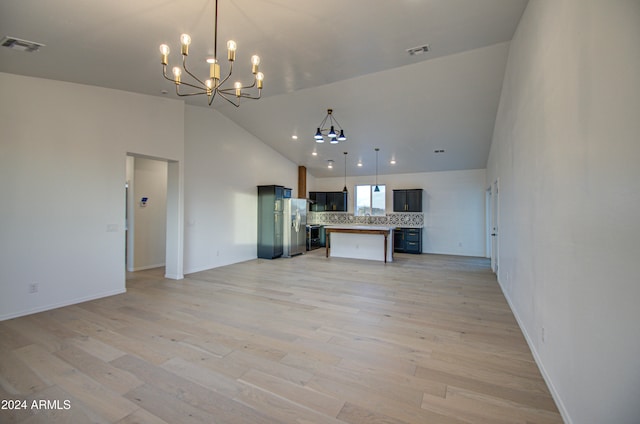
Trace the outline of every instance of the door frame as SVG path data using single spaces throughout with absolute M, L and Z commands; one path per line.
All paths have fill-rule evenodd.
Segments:
M 499 179 L 496 179 L 490 187 L 490 230 L 489 235 L 491 239 L 491 268 L 494 273 L 498 274 L 499 264 L 499 227 L 500 218 L 499 207 L 500 204 L 499 199 Z
M 126 157 L 127 168 L 133 164 L 135 158 L 143 158 L 167 162 L 168 167 L 167 172 L 166 225 L 165 264 L 165 278 L 180 280 L 184 278 L 183 269 L 184 264 L 183 251 L 183 218 L 182 187 L 180 163 L 175 160 L 127 152 Z M 127 254 L 126 262 L 130 267 L 133 263 L 133 250 L 135 224 L 133 210 L 135 204 L 134 193 L 135 180 L 129 181 L 129 175 L 124 175 L 128 185 L 127 195 L 128 197 L 126 214 L 128 218 L 125 239 Z

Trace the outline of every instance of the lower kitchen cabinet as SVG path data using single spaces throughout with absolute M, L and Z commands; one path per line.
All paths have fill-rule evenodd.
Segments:
M 394 251 L 400 253 L 411 253 L 418 254 L 422 253 L 422 228 L 396 228 L 394 231 Z

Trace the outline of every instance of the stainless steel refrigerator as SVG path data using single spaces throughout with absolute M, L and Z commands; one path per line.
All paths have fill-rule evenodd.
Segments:
M 306 249 L 306 234 L 307 212 L 307 199 L 296 199 L 290 198 L 284 200 L 283 229 L 283 257 L 289 257 L 304 253 Z

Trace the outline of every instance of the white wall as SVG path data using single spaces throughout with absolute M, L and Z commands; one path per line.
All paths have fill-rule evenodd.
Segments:
M 168 166 L 167 162 L 139 157 L 134 159 L 134 175 L 132 187 L 134 192 L 132 208 L 134 212 L 133 265 L 130 270 L 134 271 L 160 267 L 165 265 L 166 249 L 167 201 L 167 188 Z M 141 200 L 143 196 L 148 198 L 146 204 L 142 205 Z
M 640 255 L 640 47 L 640 2 L 636 0 L 541 0 L 530 1 L 512 42 L 488 165 L 488 182 L 500 179 L 500 265 L 498 278 L 567 422 L 576 423 L 638 423 L 640 412 L 640 306 L 640 279 L 637 266 Z
M 212 108 L 187 106 L 185 120 L 186 189 L 185 194 L 185 274 L 256 258 L 257 254 L 257 186 L 275 184 L 293 188 L 293 197 L 297 196 L 298 167 L 275 151 Z
M 183 162 L 184 107 L 182 102 L 81 85 L 0 73 L 0 224 L 0 320 L 125 291 L 124 239 L 125 197 L 125 166 L 127 151 Z M 28 294 L 29 284 L 38 283 L 38 293 Z
M 485 220 L 485 188 L 486 174 L 484 169 L 475 170 L 383 175 L 378 175 L 378 184 L 386 184 L 386 207 L 388 212 L 393 212 L 393 189 L 406 189 L 423 188 L 423 209 L 425 226 L 423 230 L 423 253 L 448 254 L 468 256 L 486 256 L 485 235 L 486 231 Z M 344 185 L 344 176 L 333 178 L 314 178 L 312 187 L 308 184 L 308 191 L 341 191 Z M 354 205 L 353 195 L 355 184 L 374 184 L 375 176 L 347 177 L 347 185 L 349 192 L 348 212 L 353 213 Z

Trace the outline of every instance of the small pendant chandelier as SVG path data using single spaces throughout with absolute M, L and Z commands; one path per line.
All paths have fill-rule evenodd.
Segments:
M 182 60 L 182 68 L 176 66 L 172 68 L 173 78 L 167 75 L 168 57 L 170 50 L 167 44 L 160 45 L 161 59 L 164 77 L 176 85 L 176 94 L 181 97 L 201 95 L 206 94 L 208 101 L 208 106 L 212 104 L 217 94 L 238 108 L 241 98 L 254 99 L 260 99 L 263 86 L 264 74 L 258 70 L 260 59 L 258 55 L 251 56 L 252 72 L 254 79 L 251 85 L 244 85 L 239 81 L 234 83 L 233 87 L 223 87 L 230 77 L 233 71 L 237 45 L 232 39 L 227 42 L 227 58 L 229 62 L 229 73 L 221 80 L 221 72 L 217 54 L 218 18 L 218 1 L 215 0 L 214 27 L 214 57 L 206 59 L 210 66 L 209 78 L 200 78 L 193 74 L 187 67 L 187 58 L 191 38 L 187 33 L 180 36 Z M 181 86 L 186 86 L 193 91 L 187 93 L 179 92 Z M 183 70 L 190 78 L 190 82 L 182 81 Z M 249 94 L 248 90 L 256 91 L 252 89 L 257 89 L 257 94 Z
M 346 137 L 342 128 L 334 117 L 332 109 L 328 109 L 327 114 L 317 129 L 317 131 L 314 137 L 317 143 L 322 143 L 325 141 L 323 137 L 328 136 L 330 144 L 336 144 L 341 141 L 346 141 Z M 340 132 L 338 134 L 336 131 L 336 126 Z M 330 126 L 330 128 L 325 128 L 326 125 Z

